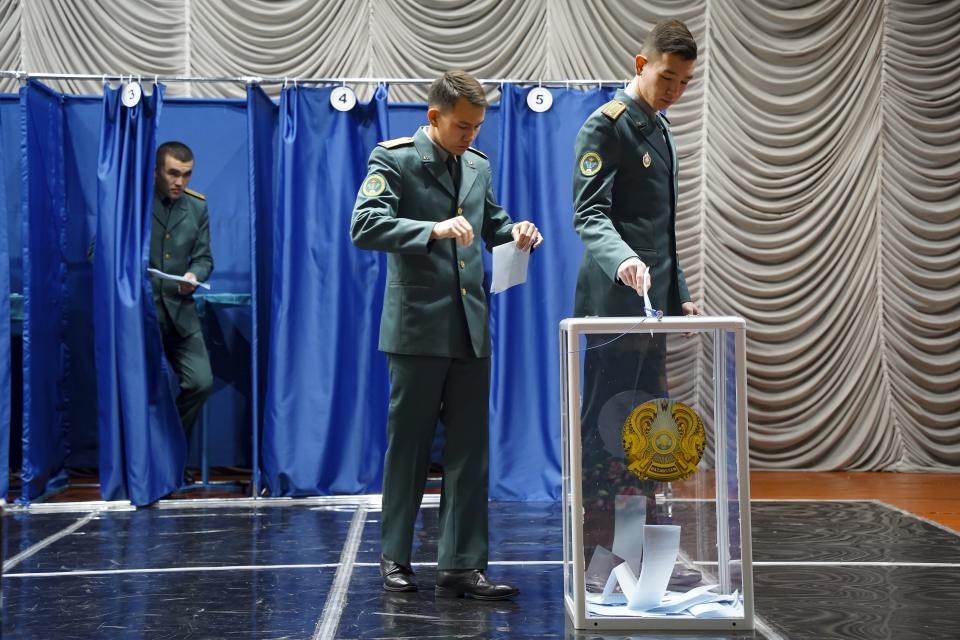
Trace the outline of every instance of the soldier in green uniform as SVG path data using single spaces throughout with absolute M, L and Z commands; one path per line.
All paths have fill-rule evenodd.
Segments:
M 666 117 L 661 113 L 678 101 L 692 78 L 697 55 L 697 45 L 686 26 L 676 19 L 656 23 L 635 59 L 636 76 L 615 98 L 589 116 L 577 136 L 575 151 L 576 164 L 573 181 L 574 226 L 586 248 L 576 284 L 575 311 L 576 316 L 651 316 L 658 310 L 667 315 L 697 315 L 677 255 L 675 225 L 678 183 L 677 155 Z M 632 407 L 667 393 L 665 337 L 632 334 L 610 342 L 610 336 L 589 340 L 584 366 L 582 433 L 584 464 L 583 493 L 589 522 L 585 523 L 585 549 L 589 554 L 591 546 L 612 544 L 613 501 L 617 493 L 647 495 L 648 521 L 653 520 L 653 482 L 631 479 L 623 467 L 619 433 Z
M 415 591 L 417 587 L 410 564 L 414 525 L 423 494 L 436 422 L 442 418 L 445 428 L 436 595 L 496 600 L 513 597 L 519 590 L 510 585 L 490 583 L 485 574 L 488 557 L 487 502 L 488 476 L 488 412 L 491 352 L 481 250 L 475 234 L 490 248 L 514 240 L 522 250 L 540 245 L 542 238 L 532 222 L 515 223 L 493 198 L 489 160 L 471 146 L 484 119 L 487 103 L 480 83 L 463 71 L 448 71 L 430 86 L 427 116 L 430 124 L 411 137 L 382 142 L 370 155 L 367 174 L 356 200 L 351 229 L 352 241 L 360 248 L 388 252 L 388 268 L 378 347 L 387 354 L 391 385 L 381 515 L 381 574 L 386 591 Z
M 189 443 L 191 433 L 196 417 L 212 388 L 213 380 L 210 364 L 193 298 L 197 283 L 206 281 L 213 270 L 207 203 L 204 196 L 187 188 L 194 166 L 194 157 L 190 148 L 179 142 L 166 142 L 157 149 L 150 254 L 150 267 L 168 274 L 182 276 L 190 282 L 179 282 L 151 277 L 155 304 L 166 356 L 179 378 L 178 412 Z

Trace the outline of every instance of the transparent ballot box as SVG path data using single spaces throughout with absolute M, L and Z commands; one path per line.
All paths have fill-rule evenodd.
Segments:
M 563 482 L 564 587 L 566 608 L 575 628 L 596 630 L 671 629 L 749 630 L 753 628 L 744 321 L 736 317 L 695 316 L 654 318 L 571 318 L 560 322 Z

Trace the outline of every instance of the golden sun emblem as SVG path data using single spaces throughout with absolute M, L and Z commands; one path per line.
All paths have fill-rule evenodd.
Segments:
M 640 405 L 633 409 L 625 421 L 623 431 L 623 444 L 629 470 L 642 479 L 651 479 L 659 481 L 684 480 L 693 474 L 702 457 L 705 445 L 705 431 L 702 421 L 696 412 L 687 405 L 664 398 L 659 398 Z

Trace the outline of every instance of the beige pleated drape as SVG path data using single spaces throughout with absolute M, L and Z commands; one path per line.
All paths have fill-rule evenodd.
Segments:
M 751 449 L 754 468 L 867 469 L 906 470 L 960 468 L 960 1 L 912 2 L 904 0 L 705 0 L 680 2 L 615 0 L 295 0 L 276 2 L 257 0 L 0 0 L 0 68 L 34 72 L 123 73 L 151 75 L 430 78 L 449 67 L 463 67 L 484 78 L 567 79 L 628 78 L 642 36 L 659 17 L 678 16 L 689 24 L 702 47 L 696 80 L 670 115 L 681 155 L 680 251 L 692 292 L 708 313 L 742 315 L 748 322 Z M 242 96 L 241 84 L 171 84 L 167 95 Z M 391 86 L 393 100 L 423 100 L 423 86 Z M 100 82 L 50 82 L 60 90 L 98 94 Z M 1 80 L 0 91 L 16 90 L 15 80 Z

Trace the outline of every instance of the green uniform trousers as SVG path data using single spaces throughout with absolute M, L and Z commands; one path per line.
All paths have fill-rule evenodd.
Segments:
M 176 401 L 179 416 L 189 445 L 194 424 L 203 404 L 209 395 L 213 385 L 212 371 L 202 332 L 198 331 L 188 336 L 182 337 L 175 330 L 163 331 L 163 342 L 165 355 L 179 378 L 179 391 Z
M 384 472 L 381 529 L 382 553 L 391 560 L 410 566 L 414 529 L 423 494 L 430 461 L 431 447 L 438 419 L 444 422 L 446 440 L 442 455 L 443 473 L 439 519 L 438 570 L 486 569 L 488 554 L 487 502 L 488 496 L 488 410 L 490 378 L 490 358 L 464 358 L 387 354 L 391 385 Z
M 624 468 L 626 463 L 622 451 L 622 429 L 631 410 L 644 402 L 667 395 L 666 372 L 666 339 L 664 335 L 628 334 L 611 341 L 608 335 L 596 335 L 586 338 L 589 349 L 585 355 L 581 426 L 584 521 L 583 539 L 587 562 L 597 544 L 611 550 L 614 539 L 615 505 L 617 494 L 647 496 L 647 522 L 651 524 L 667 524 L 656 520 L 654 496 L 655 481 L 641 480 Z M 611 443 L 616 443 L 616 449 L 611 451 Z

